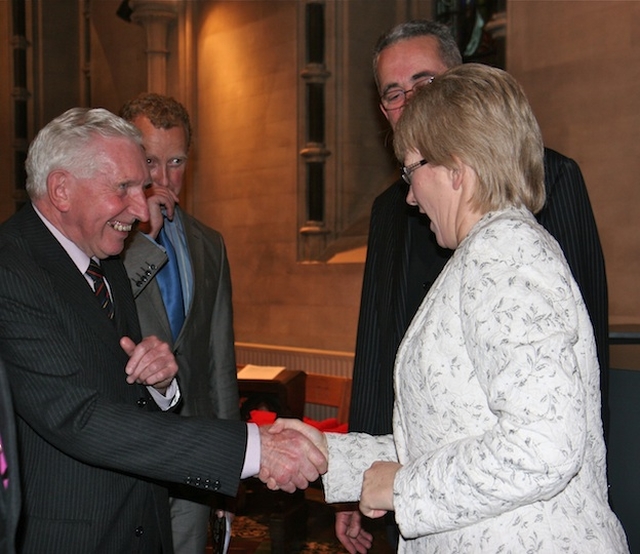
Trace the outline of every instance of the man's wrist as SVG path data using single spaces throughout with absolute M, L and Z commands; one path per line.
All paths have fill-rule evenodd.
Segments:
M 261 449 L 259 426 L 253 423 L 247 423 L 247 444 L 245 452 L 245 458 L 241 474 L 241 479 L 256 476 L 260 471 Z

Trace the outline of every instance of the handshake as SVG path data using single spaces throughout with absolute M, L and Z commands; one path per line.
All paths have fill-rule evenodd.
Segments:
M 263 426 L 259 428 L 261 444 L 261 454 L 259 478 L 270 490 L 281 490 L 292 493 L 297 489 L 303 489 L 328 471 L 328 442 L 324 434 L 315 428 L 295 419 L 279 419 L 271 426 Z M 372 518 L 377 518 L 394 509 L 393 486 L 396 474 L 402 466 L 396 461 L 383 461 L 377 460 L 362 475 L 362 487 L 359 500 L 358 510 L 354 508 L 336 512 L 336 532 L 340 541 L 350 554 L 365 553 L 371 548 L 373 536 L 362 527 L 360 513 Z M 340 444 L 333 444 L 331 448 L 340 448 Z
M 327 471 L 328 463 L 328 455 L 327 442 L 323 433 L 313 427 L 295 419 L 278 419 L 272 426 L 260 426 L 261 456 L 259 478 L 270 490 L 281 490 L 291 493 L 298 489 L 305 489 L 312 482 Z

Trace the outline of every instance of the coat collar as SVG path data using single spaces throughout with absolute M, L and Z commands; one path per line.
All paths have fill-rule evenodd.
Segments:
M 20 233 L 19 242 L 27 246 L 34 261 L 40 268 L 50 282 L 51 289 L 86 322 L 87 326 L 95 330 L 100 339 L 109 344 L 119 345 L 119 336 L 127 331 L 126 298 L 122 298 L 127 292 L 122 290 L 117 265 L 120 264 L 118 258 L 103 260 L 102 265 L 114 297 L 116 307 L 115 324 L 107 318 L 96 300 L 92 290 L 85 278 L 79 271 L 65 250 L 51 233 L 29 203 L 15 216 L 15 223 Z M 121 308 L 120 300 L 124 301 Z

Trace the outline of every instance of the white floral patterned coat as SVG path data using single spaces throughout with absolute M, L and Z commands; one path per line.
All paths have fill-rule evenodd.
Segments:
M 623 529 L 608 505 L 604 446 L 600 412 L 599 371 L 591 323 L 579 291 L 559 246 L 526 210 L 513 208 L 484 215 L 462 242 L 425 298 L 400 345 L 396 361 L 393 436 L 373 437 L 365 434 L 329 435 L 330 468 L 323 480 L 327 502 L 345 502 L 359 499 L 363 472 L 375 460 L 397 460 L 403 465 L 394 482 L 394 503 L 401 536 L 399 552 L 432 553 L 624 553 L 629 551 Z

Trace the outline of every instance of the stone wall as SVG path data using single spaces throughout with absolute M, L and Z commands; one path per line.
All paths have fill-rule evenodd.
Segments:
M 571 1 L 513 0 L 508 3 L 507 69 L 523 84 L 541 125 L 546 145 L 574 158 L 580 165 L 586 181 L 598 226 L 606 261 L 610 306 L 610 323 L 640 323 L 640 293 L 637 285 L 640 272 L 640 219 L 637 214 L 640 203 L 640 157 L 638 153 L 640 136 L 640 3 L 620 1 Z
M 298 262 L 300 117 L 299 68 L 302 2 L 295 0 L 199 1 L 186 4 L 189 12 L 185 28 L 170 27 L 167 90 L 190 108 L 196 131 L 183 207 L 225 235 L 233 280 L 236 337 L 240 342 L 350 352 L 354 350 L 363 266 L 361 251 L 347 263 L 302 263 Z M 640 192 L 636 183 L 640 162 L 636 152 L 639 131 L 640 39 L 640 2 L 511 0 L 508 4 L 507 67 L 523 84 L 541 124 L 547 145 L 577 160 L 585 175 L 604 247 L 608 273 L 611 323 L 640 323 L 640 294 L 634 286 L 640 263 L 640 223 L 636 213 Z M 429 15 L 430 0 L 383 2 L 364 0 L 339 0 L 333 4 L 349 31 L 332 54 L 342 62 L 334 78 L 350 87 L 340 98 L 333 169 L 341 174 L 344 202 L 334 208 L 338 227 L 359 226 L 362 235 L 371 199 L 391 181 L 392 164 L 383 145 L 386 131 L 377 110 L 368 79 L 370 51 L 379 33 L 404 18 Z M 91 103 L 117 111 L 123 102 L 146 87 L 145 36 L 143 28 L 115 17 L 120 0 L 91 2 L 90 51 Z M 80 56 L 72 48 L 80 48 L 82 38 L 47 32 L 34 45 L 33 75 L 44 78 L 34 96 L 33 132 L 57 112 L 82 101 Z M 80 0 L 48 6 L 45 27 L 52 29 L 81 17 Z M 3 81 L 0 87 L 1 106 L 0 157 L 6 164 L 11 138 L 8 121 L 11 91 Z M 0 3 L 0 68 L 10 73 L 9 3 Z M 4 218 L 11 213 L 12 184 L 6 179 L 0 186 Z M 55 80 L 55 75 L 77 77 Z

